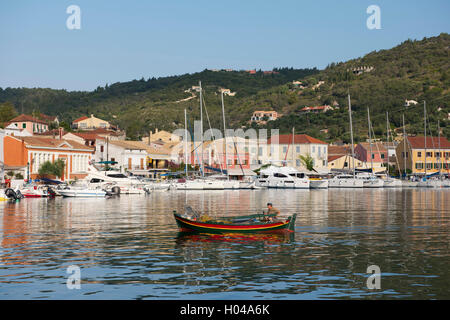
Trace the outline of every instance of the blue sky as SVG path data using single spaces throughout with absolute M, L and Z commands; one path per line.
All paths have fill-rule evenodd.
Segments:
M 1 1 L 0 9 L 0 87 L 46 87 L 71 90 L 93 90 L 98 86 L 135 79 L 192 73 L 208 68 L 257 69 L 270 70 L 275 67 L 313 67 L 324 68 L 327 64 L 358 57 L 375 50 L 391 48 L 408 39 L 420 39 L 450 32 L 450 0 L 415 1 L 411 0 L 318 0 L 314 1 L 294 0 L 265 1 L 261 0 L 220 1 L 210 0 L 189 1 L 163 0 L 148 1 L 140 0 L 115 1 L 97 0 L 58 0 L 40 1 L 24 0 L 20 1 Z M 66 26 L 67 15 L 66 10 L 69 5 L 78 5 L 81 10 L 81 30 L 69 30 Z M 366 10 L 369 5 L 378 5 L 381 10 L 381 30 L 369 30 L 366 26 L 367 15 Z

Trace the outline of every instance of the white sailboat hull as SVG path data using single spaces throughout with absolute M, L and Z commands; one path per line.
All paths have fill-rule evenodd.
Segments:
M 342 179 L 334 178 L 329 180 L 329 188 L 363 188 L 363 182 L 361 179 L 347 178 Z
M 402 181 L 397 179 L 386 179 L 388 180 L 384 180 L 384 187 L 387 188 L 401 188 L 402 186 Z
M 86 189 L 76 190 L 68 189 L 66 190 L 59 190 L 59 193 L 64 197 L 105 197 L 106 193 L 105 191 L 101 190 L 96 190 Z

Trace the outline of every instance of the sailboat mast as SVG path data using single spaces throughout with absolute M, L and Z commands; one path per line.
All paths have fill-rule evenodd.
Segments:
M 187 149 L 188 151 L 187 140 L 188 135 L 187 122 L 187 118 L 186 109 L 184 109 L 185 123 L 185 138 L 184 136 L 185 144 L 185 168 L 186 178 L 188 175 L 188 156 Z
M 425 157 L 425 174 L 424 176 L 426 180 L 427 172 L 427 142 L 426 125 L 426 103 L 424 100 L 424 139 Z
M 389 124 L 388 115 L 388 111 L 386 111 L 386 116 L 387 132 L 387 149 L 386 147 L 387 153 L 387 177 L 389 177 Z
M 224 138 L 225 154 L 225 161 L 227 173 L 227 178 L 229 181 L 229 177 L 228 160 L 227 146 L 226 131 L 225 112 L 224 109 L 224 100 L 223 91 L 222 89 L 221 94 L 222 109 L 223 121 Z
M 352 120 L 351 103 L 350 94 L 348 94 L 348 101 L 350 126 L 351 142 L 352 161 L 353 171 L 353 178 L 355 178 L 355 170 L 354 151 L 354 146 L 353 135 Z
M 295 156 L 294 152 L 295 148 L 295 127 L 293 127 L 292 130 L 292 159 L 293 163 L 292 167 L 295 167 Z
M 404 166 L 405 180 L 407 175 L 406 170 L 406 138 L 406 132 L 405 123 L 404 114 L 402 115 L 403 123 L 403 149 L 404 151 L 403 156 L 404 162 Z
M 201 125 L 200 123 L 201 139 L 201 159 L 200 157 L 201 165 L 201 169 L 202 177 L 204 177 L 204 155 L 204 151 L 203 146 L 204 148 L 203 141 L 203 114 L 202 109 L 203 111 L 202 100 L 202 92 L 201 81 L 199 81 L 199 85 L 200 95 L 199 93 L 200 99 L 200 117 Z
M 373 176 L 373 158 L 372 147 L 371 130 L 370 115 L 369 108 L 367 108 L 368 116 L 368 120 L 369 136 L 370 152 L 371 168 L 371 172 Z
M 438 119 L 438 152 L 439 158 L 438 162 L 439 174 L 440 179 L 441 177 L 441 169 L 442 165 L 441 158 L 441 152 L 440 135 L 440 123 Z

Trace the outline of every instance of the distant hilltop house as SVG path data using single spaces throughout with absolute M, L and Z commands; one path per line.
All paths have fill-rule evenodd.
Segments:
M 303 82 L 299 81 L 294 81 L 296 80 L 292 81 L 292 85 L 298 88 L 303 89 L 307 87 L 303 86 Z
M 347 71 L 351 71 L 352 73 L 356 75 L 360 75 L 364 73 L 373 71 L 374 69 L 374 67 L 372 66 L 363 66 L 354 68 L 351 69 L 347 69 Z
M 219 93 L 223 93 L 225 95 L 231 96 L 235 96 L 236 94 L 236 92 L 231 92 L 231 90 L 229 89 L 223 88 L 219 88 Z
M 331 110 L 334 110 L 334 108 L 328 105 L 323 105 L 325 106 L 317 106 L 309 107 L 307 106 L 301 109 L 300 112 L 300 113 L 304 114 L 305 113 L 324 113 Z
M 108 121 L 97 118 L 92 114 L 91 113 L 91 117 L 84 116 L 77 119 L 72 122 L 72 128 L 74 129 L 89 130 L 93 130 L 99 128 L 105 129 L 109 129 L 113 127 Z
M 406 98 L 404 106 L 407 107 L 411 106 L 412 105 L 417 105 L 418 103 L 417 101 L 413 100 L 407 100 Z
M 263 124 L 267 123 L 267 121 L 273 121 L 278 119 L 281 115 L 279 114 L 275 111 L 255 111 L 252 116 L 250 122 L 255 122 Z

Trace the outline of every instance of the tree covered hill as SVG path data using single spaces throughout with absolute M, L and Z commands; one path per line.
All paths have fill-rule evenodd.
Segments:
M 418 40 L 408 40 L 391 49 L 372 52 L 362 57 L 345 62 L 331 63 L 324 70 L 283 68 L 275 69 L 270 73 L 258 71 L 253 74 L 243 71 L 219 71 L 205 70 L 201 72 L 176 76 L 144 79 L 106 85 L 91 92 L 84 92 L 35 88 L 0 88 L 0 103 L 11 102 L 18 112 L 30 113 L 36 111 L 57 116 L 69 123 L 80 116 L 92 114 L 110 121 L 126 130 L 129 138 L 139 138 L 155 128 L 171 130 L 184 126 L 184 108 L 188 110 L 190 122 L 199 118 L 199 98 L 195 91 L 185 92 L 202 81 L 206 108 L 212 127 L 222 128 L 221 107 L 219 88 L 226 88 L 236 92 L 236 96 L 225 96 L 225 104 L 228 127 L 278 128 L 283 133 L 290 133 L 294 126 L 297 133 L 305 133 L 329 141 L 341 140 L 349 141 L 347 93 L 351 96 L 356 141 L 366 140 L 368 131 L 367 120 L 367 108 L 369 108 L 376 137 L 380 138 L 386 135 L 386 110 L 393 130 L 402 128 L 402 114 L 405 115 L 406 129 L 409 134 L 423 134 L 423 101 L 426 101 L 431 135 L 437 135 L 437 121 L 439 120 L 443 134 L 450 138 L 450 127 L 448 119 L 450 100 L 449 90 L 450 78 L 450 35 L 444 33 L 439 36 Z M 270 122 L 262 126 L 247 123 L 254 110 L 274 110 L 284 115 L 279 120 Z M 319 114 L 301 114 L 300 110 L 305 106 L 313 106 L 332 105 L 335 110 Z M 416 100 L 418 104 L 405 107 L 405 100 Z M 301 80 L 302 86 L 293 85 L 292 80 Z M 209 127 L 205 118 L 205 129 Z
M 317 69 L 305 69 L 279 68 L 271 72 L 255 71 L 254 75 L 244 71 L 216 71 L 206 70 L 197 73 L 166 77 L 135 80 L 127 82 L 108 84 L 91 92 L 57 90 L 45 88 L 0 88 L 0 103 L 12 103 L 18 113 L 26 113 L 39 112 L 51 115 L 58 115 L 60 119 L 68 123 L 80 116 L 94 114 L 99 117 L 112 122 L 129 131 L 130 138 L 146 134 L 151 129 L 157 128 L 171 130 L 177 128 L 180 123 L 184 123 L 183 108 L 194 110 L 193 116 L 199 117 L 197 107 L 199 103 L 198 94 L 195 100 L 179 101 L 193 96 L 191 92 L 184 92 L 202 81 L 206 101 L 210 101 L 212 97 L 217 97 L 219 88 L 226 88 L 237 94 L 233 97 L 237 100 L 257 94 L 259 91 L 278 86 L 299 78 L 318 73 Z

